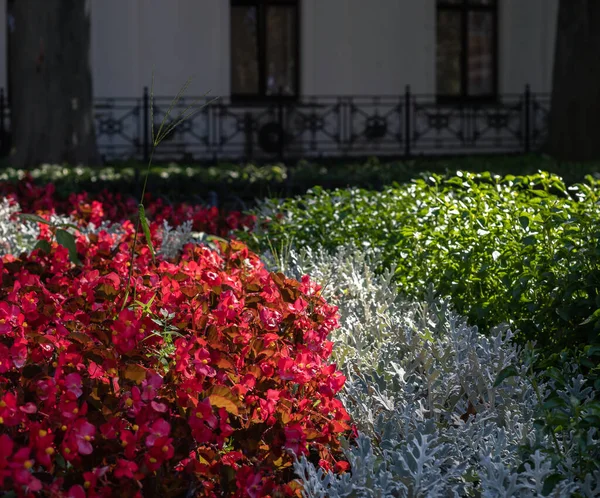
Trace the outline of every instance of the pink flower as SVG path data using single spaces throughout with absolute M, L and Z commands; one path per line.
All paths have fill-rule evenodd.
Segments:
M 6 434 L 2 434 L 0 437 L 0 471 L 8 466 L 8 459 L 12 453 L 14 448 L 14 444 L 11 438 Z
M 78 452 L 82 455 L 88 455 L 93 452 L 93 448 L 91 442 L 93 440 L 96 429 L 95 427 L 84 419 L 80 418 L 74 424 L 73 430 Z
M 84 489 L 81 485 L 74 485 L 69 488 L 69 489 L 67 493 L 66 498 L 86 498 L 86 493 Z
M 134 433 L 127 430 L 123 430 L 120 435 L 121 443 L 124 448 L 124 453 L 127 459 L 132 459 L 135 457 L 139 431 Z
M 114 472 L 114 476 L 118 478 L 127 478 L 131 479 L 134 478 L 134 473 L 139 469 L 136 463 L 132 461 L 123 459 L 118 459 Z
M 189 424 L 193 435 L 196 440 L 201 443 L 206 443 L 214 440 L 214 431 L 218 425 L 218 420 L 215 415 L 208 399 L 205 399 L 197 405 L 197 407 L 190 413 Z
M 21 325 L 24 320 L 24 316 L 16 305 L 4 301 L 0 303 L 0 334 L 7 334 L 13 330 L 13 325 Z
M 243 300 L 239 301 L 231 290 L 226 290 L 220 294 L 220 301 L 217 307 L 212 313 L 218 318 L 218 324 L 223 325 L 227 322 L 235 321 L 236 318 L 243 308 Z
M 296 423 L 288 425 L 284 430 L 285 438 L 285 448 L 291 450 L 298 455 L 298 454 L 307 453 L 306 444 L 306 437 L 304 433 L 300 424 Z
M 75 397 L 75 399 L 79 398 L 83 394 L 82 385 L 82 381 L 81 376 L 77 373 L 73 373 L 66 375 L 64 382 L 65 382 L 64 386 L 67 391 Z
M 264 495 L 262 494 L 263 488 L 263 477 L 260 472 L 255 473 L 253 469 L 247 466 L 245 466 L 236 472 L 236 484 L 238 488 L 244 490 L 250 498 L 257 498 Z
M 0 374 L 8 372 L 12 367 L 12 363 L 10 351 L 8 347 L 3 344 L 0 344 Z
M 264 307 L 260 307 L 259 315 L 262 322 L 267 330 L 273 330 L 277 328 L 283 317 L 283 316 L 279 311 Z
M 143 380 L 141 385 L 142 389 L 141 399 L 144 401 L 150 401 L 154 399 L 156 395 L 157 391 L 163 384 L 163 380 L 161 376 L 157 374 L 153 373 L 148 373 L 148 378 Z
M 210 353 L 205 349 L 203 348 L 196 351 L 194 355 L 196 359 L 193 362 L 196 371 L 199 375 L 203 375 L 207 377 L 212 377 L 216 375 L 216 371 L 210 365 L 210 359 L 211 361 Z
M 28 351 L 27 346 L 27 340 L 24 338 L 16 338 L 11 349 L 11 356 L 14 366 L 18 368 L 22 368 L 25 364 L 27 360 L 27 355 Z
M 140 389 L 136 386 L 134 386 L 131 391 L 130 396 L 127 396 L 127 394 L 123 397 L 125 406 L 128 408 L 128 414 L 131 416 L 135 416 L 145 407 L 145 403 L 142 399 Z
M 18 450 L 12 457 L 12 461 L 9 465 L 13 470 L 13 478 L 18 487 L 25 486 L 28 491 L 36 492 L 42 489 L 42 483 L 32 475 L 30 469 L 34 465 L 34 461 L 30 459 L 30 448 L 25 447 Z
M 157 439 L 165 437 L 169 435 L 171 427 L 169 423 L 163 419 L 157 419 L 150 427 L 150 433 L 146 439 L 146 446 L 150 447 L 154 445 Z

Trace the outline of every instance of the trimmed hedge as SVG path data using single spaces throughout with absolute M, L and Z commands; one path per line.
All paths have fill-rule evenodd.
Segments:
M 417 177 L 425 178 L 430 174 L 447 174 L 462 170 L 474 172 L 489 171 L 496 174 L 535 174 L 540 170 L 560 174 L 567 185 L 582 181 L 586 174 L 597 174 L 600 170 L 600 164 L 562 164 L 540 156 L 516 156 L 512 157 L 499 157 L 435 158 L 385 162 L 373 158 L 363 162 L 335 161 L 323 162 L 312 162 L 302 161 L 294 165 L 276 164 L 264 165 L 223 163 L 212 166 L 172 164 L 152 167 L 149 177 L 148 191 L 157 192 L 171 201 L 184 200 L 203 203 L 216 203 L 237 209 L 254 204 L 256 199 L 267 197 L 287 197 L 304 194 L 308 189 L 318 185 L 325 189 L 356 187 L 372 190 L 381 190 L 396 183 L 404 184 Z M 17 170 L 6 167 L 0 175 L 0 180 L 13 182 L 29 174 L 37 184 L 54 183 L 59 196 L 66 199 L 73 192 L 97 193 L 106 188 L 115 193 L 131 194 L 136 191 L 135 173 L 137 169 L 142 177 L 146 170 L 145 164 L 123 163 L 98 168 L 61 165 L 46 165 L 30 170 Z

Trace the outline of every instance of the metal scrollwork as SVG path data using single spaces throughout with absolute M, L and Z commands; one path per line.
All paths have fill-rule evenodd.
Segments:
M 276 122 L 270 122 L 263 125 L 258 132 L 258 143 L 262 150 L 268 153 L 277 153 L 285 140 L 285 132 L 282 126 Z
M 407 87 L 404 94 L 388 96 L 302 96 L 295 100 L 285 100 L 275 96 L 272 100 L 243 102 L 224 97 L 217 102 L 203 107 L 189 119 L 179 124 L 156 151 L 156 159 L 181 161 L 256 160 L 272 160 L 274 155 L 283 160 L 295 160 L 304 158 L 372 156 L 403 157 L 412 155 L 526 152 L 537 149 L 545 140 L 550 102 L 549 95 L 533 94 L 527 88 L 524 93 L 500 96 L 491 102 L 463 101 L 451 103 L 439 101 L 435 95 L 412 94 Z M 147 90 L 141 98 L 111 98 L 94 100 L 94 117 L 98 148 L 106 160 L 147 158 L 151 145 L 150 100 Z M 11 132 L 8 102 L 0 88 L 0 155 L 9 154 Z M 170 97 L 154 98 L 153 112 L 155 123 L 161 123 L 171 104 Z M 180 101 L 172 110 L 172 118 L 176 117 L 196 99 L 190 97 Z
M 381 139 L 387 134 L 387 121 L 383 118 L 378 116 L 374 116 L 367 119 L 364 134 L 367 139 L 371 141 Z

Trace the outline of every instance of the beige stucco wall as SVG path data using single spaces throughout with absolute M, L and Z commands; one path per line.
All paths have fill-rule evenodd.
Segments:
M 150 85 L 153 69 L 155 77 L 155 94 L 173 96 L 189 77 L 193 78 L 187 94 L 198 95 L 210 90 L 219 94 L 228 92 L 229 69 L 223 64 L 224 54 L 229 53 L 228 34 L 228 3 L 215 0 L 177 0 L 167 2 L 162 0 L 93 0 L 92 31 L 92 58 L 94 93 L 99 96 L 140 96 L 143 86 Z
M 361 0 L 303 0 L 302 83 L 303 92 L 309 94 L 398 94 L 403 92 L 405 85 L 409 84 L 423 92 L 432 92 L 435 79 L 434 53 L 435 7 L 433 1 L 395 0 L 371 0 L 367 3 Z
M 173 95 L 189 76 L 194 77 L 188 92 L 197 96 L 210 90 L 211 95 L 228 95 L 230 86 L 229 49 L 229 0 L 92 0 L 92 64 L 95 96 L 139 96 L 144 85 L 149 85 L 154 66 L 156 94 Z M 399 94 L 407 83 L 418 93 L 435 92 L 435 0 L 301 0 L 301 91 L 305 94 Z M 548 92 L 550 88 L 558 0 L 500 0 L 499 63 L 499 88 L 502 93 L 521 92 L 525 83 L 530 83 L 533 91 Z M 6 31 L 5 0 L 0 0 L 0 79 L 0 86 L 6 87 Z
M 552 69 L 558 0 L 500 0 L 500 31 L 499 35 L 500 53 L 500 91 L 504 93 L 521 92 L 525 84 L 530 83 L 532 92 L 551 92 Z

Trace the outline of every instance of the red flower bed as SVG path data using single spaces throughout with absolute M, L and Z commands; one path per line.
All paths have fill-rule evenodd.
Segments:
M 84 223 L 92 222 L 97 226 L 104 220 L 116 222 L 135 219 L 138 202 L 131 197 L 125 197 L 118 193 L 114 194 L 106 190 L 94 197 L 86 193 L 71 194 L 68 200 L 62 201 L 56 198 L 54 185 L 38 186 L 29 176 L 16 183 L 0 182 L 0 197 L 8 197 L 19 203 L 22 210 L 27 213 L 54 212 L 58 214 L 73 215 Z M 144 201 L 147 217 L 160 224 L 165 220 L 172 226 L 177 226 L 187 220 L 193 220 L 192 230 L 223 236 L 229 235 L 232 230 L 245 229 L 251 230 L 255 222 L 255 216 L 244 214 L 238 211 L 223 212 L 215 207 L 207 207 L 183 203 L 167 204 L 161 199 L 153 199 L 152 194 L 146 194 Z
M 129 261 L 134 224 L 124 221 L 125 235 L 118 241 L 105 232 L 76 238 L 80 267 L 71 264 L 67 249 L 53 242 L 50 254 L 37 250 L 20 258 L 5 256 L 0 263 L 0 491 L 15 490 L 18 496 L 116 497 L 139 496 L 300 496 L 294 477 L 291 451 L 305 455 L 324 467 L 345 470 L 348 464 L 340 459 L 339 435 L 349 435 L 349 416 L 334 395 L 343 387 L 344 377 L 327 361 L 333 344 L 325 338 L 337 325 L 336 309 L 320 298 L 319 287 L 305 277 L 299 282 L 267 271 L 256 255 L 240 242 L 222 243 L 218 252 L 199 245 L 187 245 L 179 259 L 153 263 L 148 248 L 138 241 L 135 260 Z M 129 269 L 133 263 L 132 298 L 123 306 Z M 55 208 L 40 195 L 32 209 Z M 186 216 L 175 208 L 167 216 Z M 157 222 L 151 223 L 151 231 L 156 238 Z

